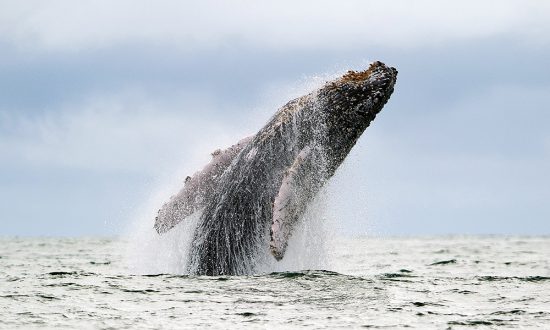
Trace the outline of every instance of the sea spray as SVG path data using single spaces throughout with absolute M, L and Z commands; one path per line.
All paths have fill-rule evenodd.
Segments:
M 277 262 L 270 253 L 265 256 L 265 263 L 260 269 L 263 273 L 308 270 L 328 270 L 333 269 L 332 253 L 335 235 L 334 234 L 334 220 L 328 211 L 328 201 L 331 197 L 329 191 L 324 189 L 308 207 L 304 215 L 294 227 L 292 235 L 289 240 L 287 250 L 284 258 Z
M 200 216 L 200 211 L 187 218 L 172 230 L 164 235 L 160 237 L 150 225 L 150 218 L 148 227 L 140 226 L 141 228 L 136 229 L 129 238 L 130 241 L 127 247 L 126 257 L 128 265 L 129 272 L 133 274 L 185 274 L 189 256 L 190 245 L 197 222 Z
M 152 222 L 156 215 L 159 205 L 169 196 L 174 194 L 181 179 L 177 183 L 168 181 L 152 191 L 148 202 L 136 211 L 135 220 L 127 236 L 129 242 L 127 254 L 128 268 L 131 273 L 140 274 L 158 274 L 162 273 L 177 274 L 184 274 L 195 273 L 194 269 L 189 267 L 192 256 L 190 252 L 194 234 L 202 212 L 197 212 L 183 221 L 165 234 L 161 236 L 153 229 Z M 328 238 L 326 205 L 329 198 L 328 194 L 324 189 L 309 205 L 303 217 L 296 224 L 288 246 L 288 252 L 283 260 L 279 262 L 275 260 L 268 250 L 269 233 L 264 233 L 263 238 L 257 242 L 258 253 L 253 263 L 242 273 L 250 273 L 254 269 L 254 273 L 267 273 L 278 271 L 309 269 L 328 269 L 330 263 L 328 259 Z M 319 125 L 317 130 L 311 132 L 319 142 L 325 137 L 324 125 Z M 325 161 L 322 151 L 316 161 L 320 168 L 324 168 Z M 299 134 L 299 129 L 295 124 L 292 131 L 295 135 Z M 265 221 L 259 213 L 257 221 L 261 222 Z M 183 177 L 180 171 L 172 177 Z M 321 143 L 315 143 L 318 149 L 323 148 Z M 318 115 L 316 120 L 322 120 L 322 114 Z
M 158 203 L 159 197 L 151 198 L 149 202 L 149 212 L 142 211 L 125 237 L 127 241 L 125 255 L 126 267 L 130 274 L 173 274 L 184 275 L 189 274 L 188 264 L 190 260 L 190 252 L 192 240 L 201 212 L 198 212 L 187 218 L 176 226 L 172 230 L 161 236 L 152 228 L 152 222 Z M 331 212 L 327 209 L 332 198 L 331 189 L 324 189 L 308 207 L 307 211 L 294 229 L 288 245 L 287 252 L 283 260 L 278 261 L 270 254 L 266 244 L 263 244 L 257 257 L 257 273 L 266 273 L 289 271 L 297 271 L 307 269 L 332 269 L 332 254 L 335 235 L 335 220 Z
M 322 221 L 326 218 L 320 208 L 311 209 L 314 198 L 343 161 L 357 140 L 382 108 L 393 91 L 397 71 L 377 61 L 364 72 L 350 72 L 316 91 L 287 103 L 235 157 L 228 168 L 221 175 L 211 194 L 206 201 L 202 213 L 187 223 L 185 234 L 191 232 L 194 236 L 168 239 L 176 253 L 166 253 L 167 260 L 177 259 L 170 271 L 195 274 L 226 275 L 252 274 L 270 268 L 266 242 L 271 238 L 270 250 L 277 260 L 282 259 L 288 246 L 292 253 L 314 251 L 316 256 L 293 260 L 289 257 L 286 265 L 274 263 L 275 267 L 324 268 L 327 264 L 317 267 L 326 257 L 323 253 L 322 242 L 326 241 L 322 234 L 323 226 L 313 221 Z M 307 218 L 315 227 L 304 226 L 300 218 Z M 297 242 L 309 241 L 316 244 L 298 246 Z M 322 228 L 317 234 L 309 228 Z M 167 250 L 171 246 L 160 246 Z M 268 226 L 273 218 L 273 226 Z

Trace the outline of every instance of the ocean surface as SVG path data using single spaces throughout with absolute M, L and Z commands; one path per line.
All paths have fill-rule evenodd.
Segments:
M 121 239 L 79 238 L 0 238 L 0 328 L 115 329 L 255 328 L 285 329 L 290 328 L 339 328 L 494 329 L 550 329 L 550 237 L 432 237 L 428 238 L 370 238 L 336 239 L 332 245 L 328 269 L 285 271 L 246 276 L 191 276 L 172 274 L 134 274 L 128 260 L 128 242 Z

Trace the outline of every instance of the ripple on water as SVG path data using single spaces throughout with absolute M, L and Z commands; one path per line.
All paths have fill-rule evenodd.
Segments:
M 550 323 L 550 310 L 548 296 L 550 289 L 550 238 L 540 237 L 505 238 L 493 237 L 452 237 L 444 238 L 373 239 L 369 238 L 344 239 L 336 243 L 331 270 L 296 270 L 247 276 L 219 276 L 213 277 L 155 273 L 139 275 L 129 274 L 122 254 L 124 241 L 96 239 L 3 239 L 0 271 L 0 328 L 78 328 L 84 325 L 94 328 L 205 328 L 274 328 L 305 327 L 330 329 L 366 327 L 373 328 L 455 328 L 468 327 L 543 328 Z

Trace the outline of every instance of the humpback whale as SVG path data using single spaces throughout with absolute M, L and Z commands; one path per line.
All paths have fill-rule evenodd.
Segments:
M 293 229 L 300 219 L 309 204 L 333 175 L 362 134 L 389 99 L 394 90 L 397 74 L 396 69 L 376 60 L 364 71 L 349 71 L 338 79 L 328 82 L 319 89 L 289 102 L 280 109 L 257 134 L 243 139 L 227 149 L 213 151 L 211 162 L 203 169 L 185 179 L 184 188 L 161 207 L 155 220 L 154 227 L 159 234 L 163 234 L 191 215 L 199 212 L 200 216 L 193 235 L 187 269 L 191 274 L 206 275 L 237 275 L 253 273 L 258 266 L 257 258 L 260 253 L 269 251 L 277 261 L 283 258 Z

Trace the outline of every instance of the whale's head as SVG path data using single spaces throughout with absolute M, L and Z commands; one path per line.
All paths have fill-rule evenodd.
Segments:
M 325 118 L 327 145 L 326 151 L 332 161 L 334 169 L 339 166 L 361 135 L 374 119 L 389 99 L 393 92 L 397 76 L 397 70 L 378 61 L 371 64 L 366 71 L 349 71 L 339 79 L 329 82 L 318 91 L 317 98 L 321 103 Z

